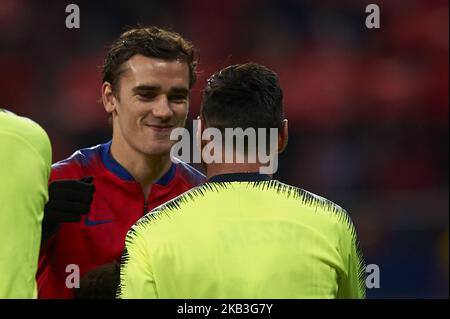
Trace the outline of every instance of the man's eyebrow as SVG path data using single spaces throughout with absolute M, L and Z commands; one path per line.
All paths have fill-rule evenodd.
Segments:
M 142 84 L 144 85 L 140 85 L 133 87 L 132 91 L 136 94 L 147 93 L 153 92 L 153 93 L 161 91 L 161 87 L 156 85 L 148 85 Z M 186 95 L 187 97 L 189 94 L 189 89 L 182 87 L 174 87 L 170 89 L 169 93 L 172 94 Z
M 160 90 L 161 90 L 161 88 L 160 86 L 146 85 L 139 85 L 134 87 L 133 87 L 132 91 L 135 93 L 152 92 L 156 92 Z
M 188 96 L 189 94 L 189 90 L 187 88 L 181 87 L 173 87 L 172 89 L 171 87 L 170 93 L 172 94 L 176 94 Z

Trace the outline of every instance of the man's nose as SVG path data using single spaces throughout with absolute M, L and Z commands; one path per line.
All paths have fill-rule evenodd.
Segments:
M 153 116 L 158 118 L 165 119 L 169 118 L 171 117 L 173 113 L 171 109 L 170 108 L 169 101 L 166 95 L 162 94 L 160 95 L 159 95 L 155 104 L 154 103 L 153 112 Z

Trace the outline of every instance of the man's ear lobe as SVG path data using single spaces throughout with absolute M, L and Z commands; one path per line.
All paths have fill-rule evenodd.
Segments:
M 112 89 L 112 85 L 108 82 L 104 82 L 102 86 L 102 101 L 105 109 L 107 113 L 114 113 L 116 109 L 117 100 L 114 94 Z
M 278 153 L 282 153 L 284 151 L 288 144 L 288 120 L 286 119 L 284 119 L 282 123 L 282 125 L 280 131 L 278 135 Z
M 205 122 L 204 118 L 200 115 L 197 117 L 198 123 L 196 135 L 197 141 L 198 141 L 201 148 L 202 150 L 207 143 L 207 141 L 202 140 L 202 136 L 205 129 Z

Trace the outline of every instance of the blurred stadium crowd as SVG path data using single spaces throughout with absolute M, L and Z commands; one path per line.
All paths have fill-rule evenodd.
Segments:
M 47 130 L 53 145 L 53 162 L 63 159 L 77 149 L 104 142 L 111 136 L 108 118 L 100 102 L 100 68 L 105 48 L 128 25 L 154 25 L 171 28 L 192 41 L 199 51 L 199 78 L 191 96 L 190 119 L 197 117 L 204 80 L 215 71 L 229 64 L 251 61 L 267 65 L 279 74 L 284 91 L 284 102 L 290 125 L 289 147 L 281 157 L 277 178 L 333 200 L 348 210 L 356 224 L 366 262 L 378 264 L 381 274 L 380 289 L 368 289 L 368 297 L 377 298 L 448 298 L 448 216 L 449 200 L 448 185 L 449 167 L 448 26 L 448 0 L 376 1 L 229 0 L 225 2 L 200 0 L 154 1 L 76 1 L 81 10 L 81 29 L 65 28 L 65 6 L 71 2 L 55 1 L 0 0 L 0 106 L 35 120 Z M 381 8 L 381 29 L 365 28 L 365 6 L 376 2 Z

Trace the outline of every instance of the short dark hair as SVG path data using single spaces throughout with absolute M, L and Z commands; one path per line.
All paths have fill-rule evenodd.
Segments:
M 254 63 L 248 63 L 230 66 L 214 74 L 207 80 L 207 84 L 203 92 L 203 98 L 201 108 L 201 113 L 208 127 L 215 127 L 222 131 L 226 128 L 235 128 L 239 127 L 243 129 L 250 128 L 276 128 L 280 129 L 284 118 L 282 102 L 282 91 L 279 84 L 278 76 L 271 70 L 261 65 Z
M 196 70 L 197 62 L 193 45 L 177 33 L 152 26 L 154 27 L 140 27 L 130 29 L 121 34 L 111 45 L 106 55 L 102 71 L 103 82 L 107 82 L 111 83 L 113 93 L 117 93 L 119 88 L 120 77 L 124 70 L 123 64 L 135 55 L 139 54 L 148 57 L 159 58 L 164 60 L 173 61 L 178 60 L 187 64 L 189 68 L 189 88 L 192 88 L 196 80 Z
M 83 276 L 80 283 L 80 288 L 75 290 L 74 295 L 74 299 L 115 299 L 120 280 L 120 265 L 116 260 L 93 269 Z

